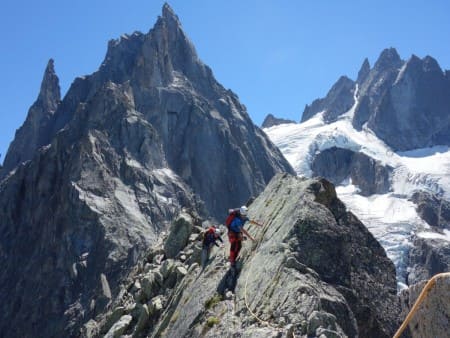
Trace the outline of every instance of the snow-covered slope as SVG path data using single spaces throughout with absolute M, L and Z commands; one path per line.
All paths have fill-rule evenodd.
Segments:
M 270 138 L 280 149 L 299 175 L 312 176 L 311 164 L 315 156 L 322 151 L 334 147 L 342 148 L 363 153 L 380 162 L 384 165 L 388 165 L 394 168 L 391 180 L 391 191 L 386 194 L 366 197 L 358 194 L 358 187 L 354 186 L 349 178 L 336 187 L 338 195 L 346 204 L 350 210 L 358 216 L 385 248 L 389 257 L 393 260 L 397 268 L 399 287 L 402 288 L 405 278 L 407 253 L 411 243 L 411 238 L 414 234 L 425 237 L 434 237 L 450 241 L 450 233 L 444 229 L 443 235 L 432 232 L 430 228 L 416 213 L 414 204 L 408 200 L 415 190 L 426 190 L 440 195 L 446 199 L 450 199 L 450 149 L 446 146 L 442 146 L 399 153 L 395 153 L 368 128 L 363 128 L 360 132 L 354 129 L 351 122 L 353 116 L 354 106 L 347 113 L 343 115 L 334 123 L 326 124 L 321 113 L 300 124 L 284 124 L 264 129 Z

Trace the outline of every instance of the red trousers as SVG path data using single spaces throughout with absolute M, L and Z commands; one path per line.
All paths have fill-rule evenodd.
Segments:
M 237 258 L 242 247 L 242 237 L 240 233 L 235 233 L 229 230 L 228 235 L 228 236 L 230 244 L 230 251 L 229 260 L 231 265 L 234 266 Z

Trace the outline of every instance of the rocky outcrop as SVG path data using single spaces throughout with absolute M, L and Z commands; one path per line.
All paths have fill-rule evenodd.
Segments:
M 440 197 L 435 194 L 424 191 L 417 191 L 412 195 L 411 199 L 417 206 L 417 213 L 423 220 L 429 224 L 436 233 L 435 238 L 426 238 L 416 237 L 409 253 L 409 265 L 408 284 L 412 285 L 428 279 L 439 273 L 450 271 L 450 241 L 440 238 L 440 236 L 444 237 L 443 230 L 450 230 L 450 203 L 446 200 Z
M 354 102 L 355 82 L 343 75 L 332 87 L 325 98 L 316 100 L 310 105 L 306 105 L 302 117 L 301 122 L 305 121 L 318 113 L 323 112 L 324 121 L 328 123 L 335 121 L 338 117 L 348 111 L 353 106 Z
M 450 145 L 450 135 L 448 131 L 450 127 L 450 83 L 445 77 L 443 72 L 435 60 L 428 56 L 421 60 L 413 55 L 397 72 L 397 76 L 377 109 L 371 116 L 367 125 L 383 140 L 396 150 L 404 150 L 428 147 L 435 145 Z
M 396 296 L 395 269 L 380 245 L 354 215 L 346 211 L 345 206 L 337 199 L 333 186 L 325 180 L 308 180 L 287 175 L 277 175 L 269 184 L 263 193 L 250 205 L 249 213 L 252 218 L 265 222 L 263 227 L 251 226 L 248 230 L 257 238 L 257 242 L 244 242 L 237 274 L 226 268 L 226 257 L 219 248 L 212 251 L 210 264 L 202 271 L 194 261 L 184 261 L 195 240 L 174 260 L 164 259 L 155 265 L 149 264 L 138 277 L 129 283 L 120 300 L 116 300 L 118 306 L 106 315 L 97 319 L 104 331 L 113 326 L 111 318 L 117 321 L 130 314 L 134 317 L 125 334 L 138 336 L 138 322 L 142 315 L 142 310 L 133 313 L 133 309 L 159 308 L 149 316 L 142 335 L 153 337 L 221 337 L 230 334 L 248 337 L 315 337 L 391 337 L 398 325 L 399 308 Z M 173 289 L 161 282 L 165 265 L 178 266 L 186 271 L 182 278 L 174 278 Z M 144 288 L 144 279 L 152 281 L 155 292 L 144 296 L 140 289 Z M 159 298 L 161 306 L 153 305 Z M 152 277 L 144 277 L 149 274 L 157 274 Z
M 411 200 L 417 205 L 416 209 L 419 216 L 430 225 L 437 228 L 444 229 L 450 229 L 450 202 L 434 194 L 424 191 L 417 191 L 411 196 Z
M 303 122 L 319 112 L 324 112 L 324 121 L 333 122 L 340 115 L 347 111 L 353 104 L 353 93 L 357 90 L 357 101 L 352 121 L 355 128 L 360 130 L 365 126 L 372 130 L 380 138 L 396 151 L 402 151 L 439 145 L 450 145 L 450 135 L 448 131 L 450 127 L 450 82 L 447 73 L 443 71 L 432 57 L 428 56 L 421 59 L 414 55 L 407 61 L 403 61 L 393 47 L 383 51 L 371 70 L 366 58 L 359 72 L 356 83 L 348 79 L 341 78 L 333 87 L 324 99 L 315 100 L 311 106 L 307 105 L 302 117 Z
M 196 211 L 203 216 L 221 218 L 228 207 L 242 204 L 251 196 L 259 193 L 274 174 L 283 171 L 293 172 L 290 166 L 261 130 L 254 126 L 236 95 L 222 87 L 214 78 L 210 69 L 199 60 L 191 43 L 182 30 L 178 19 L 169 6 L 165 5 L 161 16 L 149 34 L 135 33 L 110 42 L 105 60 L 98 71 L 91 75 L 76 79 L 61 103 L 50 85 L 43 84 L 38 102 L 46 102 L 48 110 L 40 120 L 49 122 L 36 130 L 36 140 L 46 140 L 32 145 L 28 134 L 17 134 L 14 144 L 31 144 L 26 150 L 27 162 L 22 156 L 10 164 L 15 168 L 0 182 L 0 260 L 2 267 L 0 274 L 0 332 L 7 337 L 24 337 L 38 335 L 47 337 L 78 336 L 80 325 L 105 310 L 121 290 L 121 285 L 148 248 L 156 244 L 183 209 Z M 111 335 L 119 335 L 130 322 L 127 316 Z M 182 232 L 175 237 L 181 240 L 173 250 L 171 256 L 186 242 Z M 94 332 L 98 329 L 92 321 L 85 331 Z M 14 146 L 7 155 L 23 152 Z M 48 78 L 53 79 L 52 67 L 48 67 Z
M 367 58 L 366 57 L 358 73 L 357 79 L 357 83 L 360 84 L 364 83 L 364 82 L 368 77 L 370 73 L 371 67 L 370 69 L 370 64 Z
M 410 267 L 407 280 L 409 285 L 412 285 L 428 279 L 439 273 L 450 271 L 450 242 L 437 238 L 434 239 L 417 237 L 414 241 L 411 249 L 409 253 L 409 267 Z
M 321 152 L 314 157 L 311 167 L 314 176 L 320 176 L 330 180 L 333 184 L 338 185 L 345 180 L 350 178 L 352 183 L 360 188 L 360 195 L 369 196 L 373 194 L 382 194 L 388 192 L 390 188 L 390 175 L 392 172 L 392 168 L 388 166 L 384 166 L 378 161 L 376 161 L 365 154 L 360 152 L 356 153 L 347 149 L 332 147 Z
M 21 128 L 17 130 L 13 141 L 10 145 L 4 161 L 4 175 L 20 163 L 31 159 L 38 148 L 49 143 L 50 139 L 48 138 L 50 122 L 60 102 L 60 93 L 59 80 L 55 72 L 53 59 L 50 59 L 45 70 L 39 94 L 37 99 L 29 109 L 26 120 Z
M 409 323 L 408 327 L 409 331 L 409 336 L 413 338 L 428 337 L 447 337 L 450 313 L 450 304 L 448 300 L 450 296 L 450 276 L 443 276 L 436 279 L 436 283 L 431 288 L 424 300 L 421 304 Z M 422 281 L 412 286 L 408 289 L 402 292 L 401 297 L 402 311 L 401 318 L 405 318 L 413 306 L 425 285 L 427 281 Z
M 261 128 L 270 128 L 270 127 L 282 124 L 292 123 L 296 123 L 296 122 L 291 120 L 279 118 L 277 118 L 271 114 L 268 114 L 264 120 L 261 126 Z
M 76 336 L 82 320 L 103 311 L 117 292 L 120 284 L 148 247 L 153 245 L 182 207 L 197 209 L 193 193 L 180 177 L 167 167 L 156 131 L 129 105 L 125 104 L 126 95 L 121 87 L 111 84 L 80 110 L 75 123 L 77 128 L 70 126 L 59 133 L 50 146 L 43 149 L 30 161 L 21 166 L 0 185 L 0 212 L 2 237 L 0 241 L 2 268 L 0 275 L 2 321 L 0 331 L 10 337 L 30 336 L 33 331 L 47 337 Z M 107 122 L 100 114 L 109 114 Z

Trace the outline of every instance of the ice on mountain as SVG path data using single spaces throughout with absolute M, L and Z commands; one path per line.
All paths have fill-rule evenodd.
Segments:
M 423 190 L 439 194 L 445 198 L 450 198 L 450 148 L 446 146 L 441 146 L 398 153 L 394 152 L 368 128 L 358 131 L 354 129 L 351 122 L 353 106 L 349 111 L 334 122 L 326 125 L 320 112 L 301 124 L 286 124 L 264 129 L 270 138 L 279 148 L 298 174 L 309 177 L 313 175 L 311 164 L 316 154 L 332 147 L 337 147 L 363 153 L 384 165 L 389 165 L 394 169 L 391 179 L 391 192 L 383 195 L 361 196 L 358 187 L 353 185 L 350 180 L 344 180 L 336 189 L 338 196 L 357 217 L 364 223 L 385 249 L 389 258 L 393 260 L 397 270 L 399 288 L 405 287 L 405 277 L 407 273 L 407 260 L 408 252 L 412 244 L 412 238 L 415 233 L 425 236 L 437 236 L 436 238 L 450 238 L 448 230 L 444 235 L 435 233 L 430 231 L 422 232 L 430 227 L 417 215 L 414 204 L 408 200 L 415 191 Z

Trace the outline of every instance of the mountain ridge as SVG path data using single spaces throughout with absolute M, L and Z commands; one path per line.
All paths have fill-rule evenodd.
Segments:
M 0 182 L 0 233 L 0 257 L 3 268 L 0 275 L 2 317 L 0 331 L 7 336 L 15 337 L 33 336 L 36 332 L 45 337 L 79 336 L 79 328 L 86 320 L 105 310 L 134 266 L 168 229 L 173 220 L 185 209 L 198 213 L 204 218 L 221 219 L 228 208 L 245 203 L 250 197 L 258 194 L 276 172 L 294 172 L 278 150 L 258 127 L 254 126 L 237 96 L 217 83 L 210 69 L 199 60 L 194 48 L 182 30 L 178 19 L 169 6 L 165 4 L 162 14 L 148 34 L 137 33 L 109 42 L 106 57 L 99 70 L 88 76 L 76 78 L 62 100 L 57 102 L 44 128 L 24 135 L 17 134 L 13 144 L 22 142 L 25 150 L 10 148 L 7 155 L 27 152 L 27 158 L 20 159 L 3 170 Z M 52 60 L 45 72 L 57 81 Z M 38 101 L 47 97 L 45 80 Z M 35 144 L 27 141 L 34 138 L 41 140 Z
M 383 50 L 372 69 L 366 58 L 358 74 L 356 83 L 349 82 L 348 89 L 344 90 L 341 77 L 330 90 L 325 98 L 316 100 L 311 105 L 306 105 L 301 121 L 306 121 L 316 114 L 324 112 L 324 117 L 327 122 L 333 122 L 339 116 L 347 112 L 356 101 L 351 92 L 357 92 L 358 103 L 354 110 L 353 125 L 358 131 L 366 127 L 370 129 L 395 151 L 403 151 L 440 145 L 449 145 L 450 111 L 450 83 L 447 76 L 448 71 L 443 71 L 436 60 L 428 55 L 421 59 L 413 55 L 406 61 L 402 60 L 394 47 Z

